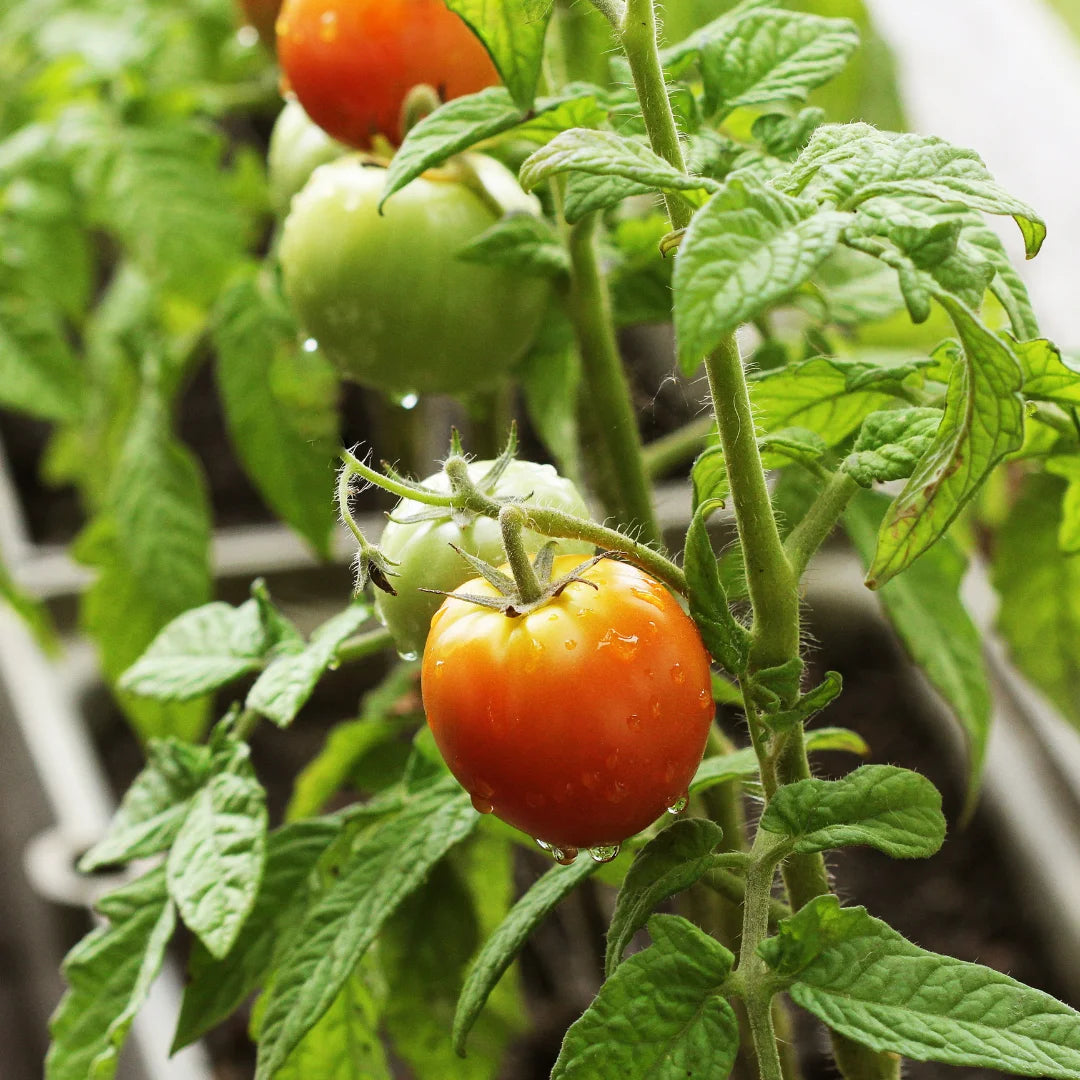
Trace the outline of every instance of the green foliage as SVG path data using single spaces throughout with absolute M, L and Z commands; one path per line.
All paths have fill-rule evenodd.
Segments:
M 266 794 L 255 774 L 247 744 L 225 736 L 214 749 L 210 775 L 195 794 L 169 850 L 167 865 L 168 888 L 186 925 L 198 936 L 211 954 L 219 958 L 229 953 L 256 899 L 264 867 L 267 821 Z
M 993 567 L 993 581 L 1002 601 L 997 622 L 1018 667 L 1076 725 L 1080 725 L 1080 706 L 1075 690 L 1080 683 L 1080 560 L 1061 551 L 1058 539 L 1062 523 L 1063 483 L 1053 476 L 1030 476 L 999 532 Z
M 555 866 L 544 874 L 518 901 L 488 938 L 469 966 L 460 995 L 453 1026 L 453 1044 L 458 1053 L 464 1053 L 468 1035 L 489 996 L 533 931 L 558 904 L 598 867 L 591 860 L 581 859 L 569 866 Z
M 70 987 L 49 1024 L 52 1042 L 45 1064 L 46 1080 L 110 1080 L 116 1073 L 119 1053 L 135 1015 L 158 972 L 176 921 L 175 907 L 166 892 L 164 869 L 158 869 L 104 898 L 98 906 L 111 925 L 98 928 L 77 945 L 64 961 L 64 974 Z
M 927 857 L 937 851 L 945 837 L 945 821 L 941 811 L 941 795 L 933 785 L 919 774 L 892 766 L 865 765 L 837 781 L 809 779 L 785 786 L 772 798 L 760 820 L 761 829 L 790 838 L 794 852 L 802 854 L 855 845 L 867 844 L 895 858 Z
M 291 946 L 279 960 L 263 1017 L 257 1072 L 257 1080 L 269 1080 L 331 1005 L 387 919 L 406 896 L 421 885 L 440 858 L 474 829 L 477 818 L 467 797 L 455 785 L 443 782 L 408 799 L 400 810 L 377 823 L 369 834 L 363 834 L 348 856 L 337 880 L 307 912 Z
M 968 753 L 969 808 L 978 790 L 991 723 L 991 698 L 981 636 L 960 598 L 960 588 L 968 561 L 955 541 L 946 535 L 909 569 L 878 590 L 882 605 L 911 658 L 920 666 L 950 708 L 965 737 Z M 869 566 L 875 549 L 877 532 L 889 502 L 886 495 L 868 492 L 859 494 L 845 512 L 843 522 L 865 566 Z
M 610 977 L 622 961 L 623 954 L 635 933 L 646 924 L 650 916 L 661 901 L 689 887 L 716 864 L 713 854 L 723 837 L 722 829 L 711 821 L 698 819 L 675 822 L 664 830 L 638 853 L 623 882 L 608 931 L 605 962 L 606 974 Z
M 289 726 L 309 698 L 323 673 L 334 663 L 339 646 L 371 618 L 372 610 L 369 604 L 356 602 L 315 630 L 308 644 L 297 638 L 282 642 L 275 655 L 256 680 L 247 696 L 246 707 L 270 719 L 280 727 Z
M 690 923 L 677 916 L 656 915 L 648 923 L 654 945 L 624 962 L 604 984 L 591 1006 L 568 1031 L 551 1077 L 555 1080 L 566 1078 L 657 1080 L 682 1080 L 688 1071 L 706 1069 L 718 1075 L 728 1075 L 738 1047 L 738 1027 L 732 1006 L 718 993 L 733 966 L 733 954 Z
M 991 969 L 924 951 L 861 908 L 841 909 L 835 896 L 819 897 L 781 925 L 779 936 L 762 943 L 761 952 L 771 967 L 790 981 L 787 989 L 793 1000 L 848 1036 L 868 1046 L 922 1060 L 1002 1070 L 1023 1075 L 1074 1078 L 1080 1068 L 1080 1014 L 1056 1000 Z

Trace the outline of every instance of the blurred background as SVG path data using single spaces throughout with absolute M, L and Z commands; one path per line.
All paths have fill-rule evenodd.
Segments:
M 305 630 L 339 608 L 351 590 L 350 547 L 333 526 L 329 465 L 337 443 L 371 443 L 378 454 L 430 472 L 450 421 L 469 431 L 469 409 L 451 401 L 424 402 L 417 412 L 350 387 L 328 390 L 324 372 L 265 337 L 246 342 L 253 371 L 273 352 L 272 404 L 306 455 L 315 484 L 300 504 L 253 472 L 248 451 L 238 451 L 235 393 L 215 373 L 205 320 L 234 275 L 274 242 L 264 163 L 269 134 L 280 104 L 273 60 L 227 0 L 6 0 L 0 8 L 0 563 L 0 732 L 0 1078 L 26 1080 L 40 1076 L 48 1016 L 60 996 L 59 959 L 90 925 L 86 905 L 110 882 L 79 878 L 72 867 L 142 763 L 138 738 L 162 721 L 113 698 L 106 685 L 153 636 L 137 590 L 119 610 L 94 604 L 93 582 L 123 571 L 122 558 L 94 526 L 117 455 L 117 428 L 137 403 L 132 371 L 152 353 L 161 382 L 175 381 L 175 441 L 191 451 L 208 484 L 213 595 L 238 603 L 254 576 L 265 576 L 275 597 Z M 832 116 L 927 132 L 979 150 L 1000 183 L 1043 213 L 1050 232 L 1041 256 L 1021 268 L 1045 333 L 1067 349 L 1080 349 L 1080 199 L 1076 198 L 1080 117 L 1080 1 L 1065 0 L 803 0 L 791 6 L 859 20 L 865 43 L 848 74 L 818 97 Z M 846 853 L 837 870 L 842 889 L 922 945 L 994 966 L 1080 1004 L 1080 741 L 1070 722 L 1012 669 L 992 630 L 995 596 L 976 562 L 966 582 L 967 598 L 985 635 L 997 703 L 982 804 L 969 825 L 955 827 L 942 855 L 926 864 L 882 864 L 874 853 Z M 887 629 L 853 555 L 840 543 L 828 549 L 810 579 L 808 601 L 817 669 L 844 671 L 846 689 L 830 722 L 860 731 L 879 759 L 923 770 L 944 790 L 951 823 L 957 823 L 964 799 L 962 752 L 938 701 Z M 594 994 L 600 971 L 600 930 L 611 899 L 599 888 L 583 890 L 555 914 L 525 955 L 524 976 L 534 1023 L 507 1066 L 506 1080 L 546 1076 L 561 1033 Z M 137 1022 L 121 1075 L 128 1080 L 220 1080 L 251 1075 L 243 1024 L 167 1060 L 183 968 L 175 956 Z M 293 729 L 255 738 L 256 764 L 280 812 L 296 770 L 316 752 L 328 727 L 349 714 L 379 668 L 370 664 L 328 682 Z M 645 437 L 660 436 L 698 413 L 701 385 L 671 378 L 670 332 L 653 326 L 625 336 Z M 665 25 L 672 41 L 729 5 L 698 0 L 671 5 Z M 684 524 L 689 502 L 684 484 L 672 480 L 661 489 L 661 516 L 673 530 Z M 160 622 L 193 600 L 171 585 L 153 598 Z M 371 494 L 360 506 L 376 536 L 384 503 Z M 1019 265 L 1024 253 L 1011 222 L 995 224 Z M 828 1073 L 809 1032 L 808 1076 Z M 524 885 L 545 866 L 523 856 L 517 872 Z M 908 1076 L 958 1075 L 942 1066 L 911 1065 Z M 522 410 L 527 454 L 544 453 Z M 399 432 L 421 433 L 406 452 Z

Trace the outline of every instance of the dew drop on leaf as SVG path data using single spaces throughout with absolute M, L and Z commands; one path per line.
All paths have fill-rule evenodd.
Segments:
M 551 846 L 550 851 L 552 856 L 556 862 L 562 865 L 570 865 L 576 860 L 578 853 L 578 849 L 573 847 L 560 848 Z
M 688 798 L 685 794 L 676 798 L 670 805 L 666 807 L 666 812 L 673 815 L 677 815 L 683 812 L 686 808 L 688 804 Z

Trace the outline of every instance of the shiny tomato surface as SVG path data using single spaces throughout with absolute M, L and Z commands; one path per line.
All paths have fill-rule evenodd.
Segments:
M 488 54 L 464 21 L 440 0 L 285 0 L 277 24 L 277 49 L 284 76 L 284 88 L 294 93 L 312 119 L 335 138 L 361 149 L 370 149 L 374 135 L 382 135 L 396 145 L 402 140 L 401 109 L 409 90 L 420 83 L 432 86 L 444 101 L 478 91 L 500 81 Z
M 632 565 L 604 559 L 582 575 L 597 586 L 573 582 L 560 595 L 530 614 L 514 617 L 449 597 L 433 618 L 421 669 L 423 698 L 432 734 L 451 771 L 471 795 L 478 810 L 488 812 L 557 849 L 612 846 L 643 829 L 684 796 L 703 754 L 713 714 L 709 658 L 694 624 L 662 585 Z M 480 578 L 462 585 L 459 591 L 492 595 L 494 590 Z M 577 555 L 558 556 L 555 578 L 581 563 Z

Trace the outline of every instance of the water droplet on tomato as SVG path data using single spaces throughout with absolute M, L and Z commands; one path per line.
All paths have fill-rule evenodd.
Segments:
M 620 659 L 628 661 L 633 659 L 638 651 L 638 635 L 621 635 L 613 628 L 609 628 L 596 646 L 598 651 L 605 648 L 611 648 Z
M 666 807 L 666 812 L 673 815 L 677 815 L 683 812 L 686 808 L 688 804 L 688 797 L 685 795 L 681 795 L 674 800 L 671 804 Z
M 529 649 L 523 665 L 523 669 L 525 673 L 532 673 L 536 671 L 540 665 L 544 648 L 543 643 L 534 638 L 529 638 Z
M 629 592 L 634 596 L 650 605 L 659 609 L 663 607 L 662 601 L 655 593 L 649 590 L 641 589 L 632 587 Z
M 573 639 L 566 639 L 564 642 L 564 646 L 567 651 L 573 651 L 577 646 L 577 641 Z
M 600 864 L 606 863 L 612 861 L 618 856 L 620 849 L 619 844 L 612 844 L 610 845 L 597 845 L 589 849 L 589 854 L 593 861 Z
M 551 847 L 550 852 L 554 860 L 561 865 L 570 865 L 576 860 L 578 853 L 578 849 L 573 847 L 560 848 L 558 847 Z
M 638 713 L 634 713 L 629 715 L 626 719 L 627 726 L 632 730 L 639 730 L 643 721 Z
M 558 621 L 559 617 L 559 612 L 553 610 L 548 616 L 547 621 L 552 622 Z
M 489 814 L 493 812 L 493 804 L 488 800 L 476 794 L 471 795 L 471 801 L 474 809 L 481 814 Z
M 620 803 L 625 799 L 628 792 L 626 784 L 620 781 L 616 780 L 611 789 L 607 792 L 606 797 L 608 801 L 614 804 Z
M 702 710 L 711 709 L 714 707 L 713 699 L 709 691 L 702 689 L 698 693 L 699 704 Z
M 550 844 L 545 841 L 538 838 L 534 838 L 537 845 L 543 850 L 547 852 L 551 851 L 552 847 Z
M 651 700 L 650 711 L 653 720 L 657 721 L 661 718 L 662 710 L 662 702 L 658 697 Z
M 676 662 L 670 670 L 670 676 L 673 682 L 680 685 L 685 684 L 687 676 L 686 672 L 680 663 Z

